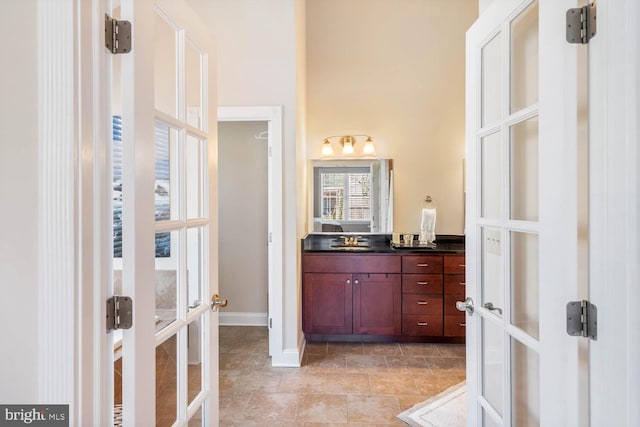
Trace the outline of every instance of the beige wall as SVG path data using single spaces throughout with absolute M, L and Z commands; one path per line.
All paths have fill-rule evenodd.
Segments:
M 298 138 L 303 138 L 299 131 L 304 121 L 299 108 L 304 102 L 298 68 L 301 62 L 297 35 L 304 26 L 300 21 L 305 0 L 188 0 L 195 11 L 215 30 L 217 46 L 218 72 L 218 106 L 273 106 L 278 105 L 283 107 L 283 216 L 282 221 L 284 233 L 283 288 L 283 348 L 288 349 L 297 349 L 302 335 L 299 314 L 300 277 L 299 272 L 300 247 L 299 240 L 304 234 L 305 211 L 300 208 L 306 199 L 305 184 L 297 181 L 304 178 L 304 146 Z
M 352 133 L 370 134 L 376 139 L 379 156 L 394 159 L 395 178 L 394 211 L 394 229 L 398 231 L 419 231 L 422 200 L 430 194 L 438 203 L 438 218 L 436 229 L 437 234 L 463 234 L 464 228 L 463 160 L 465 147 L 464 136 L 465 32 L 478 16 L 477 0 L 307 0 L 307 150 L 309 158 L 320 158 L 320 144 L 325 136 Z
M 5 225 L 0 242 L 0 276 L 3 305 L 0 315 L 2 350 L 0 361 L 0 403 L 35 403 L 38 399 L 38 202 L 38 135 L 37 4 L 36 0 L 26 0 L 17 2 L 3 2 L 3 13 L 11 17 L 3 26 L 3 34 L 20 34 L 20 43 L 1 43 L 0 56 L 7 59 L 11 65 L 0 67 L 0 118 L 0 198 L 2 205 L 0 212 L 0 222 Z

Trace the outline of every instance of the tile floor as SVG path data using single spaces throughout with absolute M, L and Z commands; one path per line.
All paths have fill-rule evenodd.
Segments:
M 268 330 L 263 327 L 227 327 L 220 327 L 220 426 L 288 426 L 323 426 L 338 425 L 361 426 L 407 426 L 396 418 L 397 414 L 465 379 L 465 364 L 464 345 L 451 344 L 345 343 L 307 343 L 301 368 L 273 368 L 268 353 Z

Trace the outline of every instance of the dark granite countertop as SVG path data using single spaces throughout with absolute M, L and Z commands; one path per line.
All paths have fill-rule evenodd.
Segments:
M 392 238 L 391 234 L 368 234 L 346 233 L 326 233 L 318 234 L 310 233 L 302 239 L 302 249 L 306 252 L 354 253 L 384 253 L 401 254 L 424 253 L 464 253 L 465 249 L 465 235 L 437 235 L 434 247 L 425 247 L 418 244 L 416 239 L 413 246 L 393 245 L 391 242 Z M 354 246 L 344 245 L 344 239 L 340 236 L 353 237 L 357 237 L 358 245 Z

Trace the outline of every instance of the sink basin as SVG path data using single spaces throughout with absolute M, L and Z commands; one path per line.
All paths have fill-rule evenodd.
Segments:
M 346 250 L 359 250 L 368 249 L 371 247 L 368 245 L 351 245 L 338 244 L 330 246 L 335 249 Z

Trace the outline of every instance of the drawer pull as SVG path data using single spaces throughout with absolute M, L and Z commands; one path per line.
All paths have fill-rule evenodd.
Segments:
M 428 326 L 428 322 L 417 322 L 417 326 Z
M 423 281 L 419 281 L 415 283 L 418 285 L 428 285 L 429 283 L 430 282 Z
M 420 267 L 427 267 L 430 265 L 427 263 L 418 263 L 417 266 Z
M 466 323 L 459 323 L 459 326 L 464 327 L 466 327 Z
M 428 301 L 417 301 L 417 304 L 420 305 L 427 305 L 428 303 Z
M 462 286 L 466 286 L 466 282 L 458 282 L 458 284 Z
M 466 267 L 466 264 L 459 264 L 459 267 Z

